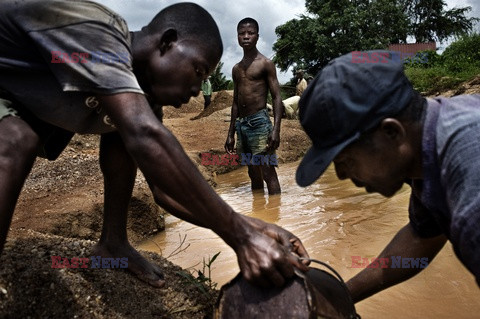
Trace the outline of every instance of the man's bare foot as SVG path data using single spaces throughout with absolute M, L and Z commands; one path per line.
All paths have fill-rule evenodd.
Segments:
M 146 259 L 128 243 L 124 244 L 115 244 L 97 243 L 94 247 L 92 252 L 94 256 L 99 256 L 107 258 L 120 258 L 124 257 L 128 258 L 128 270 L 137 276 L 141 280 L 155 287 L 162 288 L 165 284 L 165 282 L 163 274 L 158 266 L 150 262 Z

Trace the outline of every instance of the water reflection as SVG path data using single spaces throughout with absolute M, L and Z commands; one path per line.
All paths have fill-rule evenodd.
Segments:
M 327 262 L 332 266 L 347 280 L 360 270 L 352 267 L 352 256 L 376 257 L 398 230 L 408 222 L 407 212 L 409 193 L 409 188 L 403 188 L 394 198 L 386 199 L 376 194 L 367 194 L 347 181 L 339 181 L 330 167 L 321 180 L 306 188 L 299 188 L 294 181 L 295 171 L 298 163 L 280 165 L 278 172 L 280 182 L 282 186 L 282 194 L 271 196 L 258 192 L 252 193 L 246 170 L 240 170 L 219 176 L 217 192 L 238 212 L 277 224 L 291 231 L 301 238 L 311 257 Z M 382 316 L 390 318 L 478 318 L 480 311 L 480 291 L 472 276 L 455 257 L 450 244 L 447 245 L 428 268 L 411 280 L 391 288 L 356 305 L 363 318 L 376 318 Z M 221 285 L 235 276 L 238 271 L 235 253 L 212 232 L 184 222 L 169 215 L 166 219 L 166 231 L 153 239 L 143 244 L 141 248 L 162 252 L 165 257 L 177 250 L 182 237 L 187 236 L 183 247 L 191 246 L 168 258 L 173 262 L 185 268 L 194 267 L 201 270 L 203 259 L 221 251 L 220 255 L 213 265 L 212 279 Z

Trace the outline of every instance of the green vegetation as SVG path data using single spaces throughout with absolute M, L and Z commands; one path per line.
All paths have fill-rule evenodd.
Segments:
M 425 94 L 432 94 L 438 91 L 452 89 L 462 82 L 470 80 L 476 76 L 480 75 L 480 34 L 472 34 L 461 37 L 458 41 L 454 42 L 440 55 L 433 51 L 425 51 L 421 54 L 427 54 L 426 63 L 405 63 L 405 72 L 417 90 Z
M 210 81 L 212 85 L 212 89 L 214 93 L 215 92 L 228 89 L 229 86 L 232 81 L 228 80 L 225 75 L 221 72 L 221 68 L 222 69 L 224 64 L 223 62 L 219 62 L 219 63 L 214 71 L 210 76 Z
M 211 276 L 212 271 L 211 267 L 213 263 L 221 252 L 217 252 L 213 257 L 210 257 L 207 262 L 203 257 L 203 264 L 202 271 L 194 269 L 190 272 L 183 271 L 175 272 L 183 278 L 186 284 L 194 286 L 196 288 L 205 295 L 209 295 L 209 290 L 215 290 L 218 284 L 212 281 Z M 209 289 L 208 291 L 206 287 Z

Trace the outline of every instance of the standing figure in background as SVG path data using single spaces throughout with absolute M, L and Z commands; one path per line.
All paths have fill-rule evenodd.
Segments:
M 297 96 L 301 96 L 304 91 L 307 87 L 307 82 L 304 78 L 304 72 L 302 69 L 298 69 L 300 70 L 297 70 L 296 75 L 297 82 L 296 83 L 296 94 Z
M 235 136 L 235 130 L 237 134 L 237 152 L 243 165 L 248 165 L 248 173 L 251 180 L 252 190 L 264 188 L 263 180 L 266 182 L 269 194 L 275 194 L 281 191 L 275 167 L 278 163 L 275 151 L 279 146 L 280 138 L 280 127 L 283 108 L 275 66 L 273 62 L 259 52 L 256 46 L 259 36 L 259 27 L 257 21 L 251 18 L 245 18 L 237 24 L 238 41 L 244 52 L 242 60 L 233 67 L 232 74 L 234 85 L 234 98 L 232 106 L 231 121 L 225 146 L 226 151 L 230 154 L 234 152 Z M 267 98 L 269 90 L 272 97 L 274 120 L 273 127 L 268 114 L 267 105 Z
M 201 89 L 204 97 L 204 109 L 205 109 L 209 106 L 211 102 L 212 88 L 211 83 L 209 80 L 209 78 L 207 78 L 202 81 Z

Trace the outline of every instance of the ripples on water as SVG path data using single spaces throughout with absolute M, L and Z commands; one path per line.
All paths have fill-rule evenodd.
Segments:
M 408 222 L 407 209 L 410 189 L 406 187 L 390 199 L 386 199 L 377 194 L 368 194 L 348 181 L 338 181 L 332 168 L 328 169 L 322 178 L 314 184 L 306 188 L 299 188 L 294 181 L 295 171 L 298 163 L 280 165 L 278 173 L 282 191 L 281 195 L 268 196 L 257 192 L 252 194 L 246 169 L 241 169 L 218 177 L 217 193 L 238 212 L 277 224 L 291 231 L 301 239 L 312 258 L 327 262 L 332 266 L 347 280 L 359 271 L 351 267 L 351 256 L 376 257 L 398 230 Z M 445 247 L 427 269 L 409 281 L 386 290 L 356 305 L 358 311 L 363 318 L 480 318 L 480 290 L 474 281 L 473 277 L 456 258 L 449 243 Z M 186 249 L 170 257 L 169 260 L 183 267 L 201 269 L 203 258 L 207 259 L 220 251 L 221 253 L 213 265 L 212 279 L 220 286 L 235 276 L 239 272 L 234 252 L 212 231 L 195 226 L 171 216 L 166 216 L 166 231 L 151 240 L 144 243 L 141 248 L 161 252 L 164 256 L 168 256 L 177 249 L 182 238 L 187 235 L 183 248 L 189 245 Z

